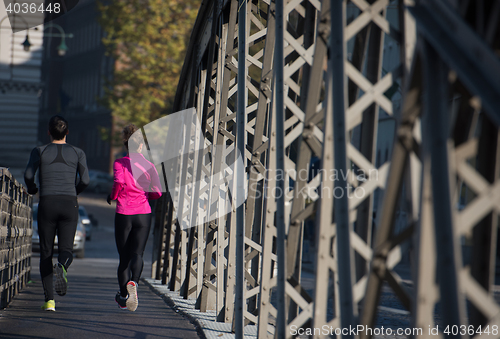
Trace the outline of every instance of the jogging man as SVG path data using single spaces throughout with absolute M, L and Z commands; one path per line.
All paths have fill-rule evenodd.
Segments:
M 73 245 L 78 219 L 78 208 L 77 195 L 85 189 L 89 183 L 89 177 L 85 153 L 80 149 L 66 143 L 66 137 L 69 131 L 67 122 L 63 117 L 56 115 L 49 120 L 49 134 L 51 138 L 51 143 L 33 148 L 25 173 L 25 181 L 29 194 L 36 194 L 38 189 L 35 183 L 35 173 L 39 169 L 40 197 L 38 209 L 38 230 L 40 242 L 40 270 L 45 297 L 45 302 L 42 306 L 42 310 L 55 311 L 55 305 L 53 289 L 53 278 L 55 282 L 55 290 L 58 295 L 65 296 L 67 289 L 67 280 L 66 273 L 73 260 Z M 53 246 L 56 234 L 58 238 L 58 263 L 52 267 Z

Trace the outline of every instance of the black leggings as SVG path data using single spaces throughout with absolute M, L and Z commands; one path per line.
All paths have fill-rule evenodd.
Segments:
M 115 213 L 115 238 L 120 261 L 117 272 L 121 295 L 125 297 L 127 293 L 126 285 L 130 280 L 138 283 L 143 269 L 143 255 L 150 231 L 151 221 L 151 214 L 146 214 L 126 215 Z
M 37 217 L 38 225 L 38 231 L 40 242 L 40 270 L 45 297 L 45 301 L 54 300 L 53 283 L 53 265 L 52 260 L 54 244 L 56 233 L 58 237 L 58 262 L 62 264 L 67 270 L 73 260 L 72 252 L 74 240 L 78 219 L 78 205 L 76 197 L 68 196 L 44 196 L 40 198 Z

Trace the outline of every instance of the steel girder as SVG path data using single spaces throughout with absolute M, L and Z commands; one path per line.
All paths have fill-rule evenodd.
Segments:
M 374 328 L 383 283 L 387 283 L 411 314 L 412 326 L 424 329 L 435 325 L 433 316 L 438 302 L 448 308 L 441 320 L 449 325 L 500 323 L 500 308 L 491 295 L 495 266 L 499 192 L 498 183 L 499 61 L 492 49 L 499 47 L 498 23 L 500 7 L 493 1 L 455 1 L 456 7 L 446 1 L 377 0 L 287 1 L 278 10 L 274 1 L 248 1 L 244 7 L 235 1 L 204 1 L 194 28 L 175 101 L 175 111 L 196 106 L 204 140 L 193 138 L 193 125 L 186 129 L 183 150 L 177 165 L 180 181 L 192 183 L 183 191 L 173 190 L 162 211 L 165 216 L 164 248 L 162 277 L 168 278 L 171 289 L 181 289 L 185 298 L 197 298 L 200 310 L 215 309 L 218 321 L 234 322 L 238 337 L 242 337 L 242 324 L 258 324 L 258 337 L 292 337 L 291 326 L 316 329 L 326 326 L 336 328 L 359 324 Z M 226 215 L 215 217 L 225 207 L 219 198 L 229 188 L 216 185 L 221 169 L 230 163 L 236 147 L 238 115 L 243 133 L 247 197 L 244 209 L 237 212 L 234 198 Z M 389 162 L 376 155 L 380 115 L 393 115 L 399 121 Z M 410 291 L 395 269 L 410 247 L 413 287 Z M 275 68 L 277 13 L 283 16 L 283 68 Z M 312 230 L 315 235 L 313 246 L 314 264 L 302 258 Z M 460 241 L 474 244 L 471 262 L 465 265 Z M 463 186 L 468 202 L 463 211 L 456 208 Z M 279 292 L 277 267 L 284 267 L 284 285 Z M 171 200 L 184 207 L 173 221 Z M 283 102 L 283 121 L 276 121 L 277 102 Z M 237 107 L 236 94 L 246 101 L 244 114 Z M 288 330 L 276 331 L 277 319 L 284 319 Z M 466 318 L 465 299 L 473 305 L 470 319 Z M 238 9 L 246 10 L 245 23 L 238 22 Z M 383 189 L 383 203 L 376 205 L 376 193 Z M 239 250 L 244 252 L 244 267 L 237 260 Z M 284 293 L 285 303 L 277 303 L 277 296 Z M 277 237 L 284 224 L 285 240 Z M 244 238 L 237 239 L 240 227 L 244 227 Z M 238 44 L 238 34 L 244 35 L 245 44 Z M 237 297 L 243 291 L 243 311 Z M 406 218 L 396 217 L 404 207 Z M 467 15 L 474 5 L 476 16 Z M 337 198 L 340 187 L 346 196 Z M 277 153 L 284 157 L 281 166 Z M 313 337 L 325 336 L 314 331 Z M 313 276 L 313 283 L 303 277 Z M 375 223 L 372 212 L 378 211 Z

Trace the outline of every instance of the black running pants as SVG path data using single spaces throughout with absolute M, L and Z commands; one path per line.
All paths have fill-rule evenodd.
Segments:
M 78 207 L 77 198 L 72 196 L 42 196 L 39 201 L 37 218 L 38 224 L 38 231 L 40 243 L 40 271 L 46 301 L 54 299 L 53 282 L 53 265 L 52 261 L 54 244 L 56 234 L 58 237 L 58 262 L 62 264 L 67 270 L 73 260 L 72 250 L 78 221 Z
M 115 239 L 120 260 L 117 273 L 120 288 L 120 292 L 123 297 L 127 296 L 126 284 L 130 281 L 139 282 L 143 267 L 143 255 L 150 231 L 151 223 L 151 214 L 146 214 L 126 215 L 115 213 Z

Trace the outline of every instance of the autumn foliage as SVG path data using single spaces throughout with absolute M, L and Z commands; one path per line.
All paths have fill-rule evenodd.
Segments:
M 201 0 L 113 0 L 99 2 L 98 7 L 101 13 L 100 23 L 107 34 L 103 41 L 108 53 L 115 59 L 115 72 L 104 97 L 104 104 L 111 109 L 116 122 L 131 123 L 142 126 L 166 114 L 170 113 L 191 32 L 194 24 Z

